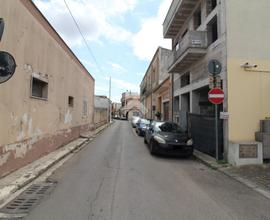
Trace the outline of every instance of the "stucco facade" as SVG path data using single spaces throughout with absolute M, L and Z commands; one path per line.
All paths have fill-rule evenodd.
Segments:
M 26 0 L 10 1 L 11 0 L 1 0 L 0 14 L 5 22 L 5 29 L 2 40 L 0 43 L 0 50 L 9 51 L 14 57 L 17 64 L 17 68 L 13 77 L 5 83 L 0 85 L 0 94 L 1 98 L 0 107 L 0 147 L 1 151 L 0 162 L 0 175 L 2 176 L 27 164 L 63 145 L 78 137 L 81 132 L 93 129 L 94 109 L 94 80 L 92 77 L 30 0 Z
M 105 96 L 95 96 L 94 99 L 94 103 L 95 109 L 94 118 L 95 128 L 97 128 L 109 122 L 110 118 L 109 117 L 110 111 L 109 113 L 110 105 L 110 100 Z
M 132 116 L 141 116 L 140 103 L 140 97 L 138 93 L 130 92 L 132 91 L 128 91 L 123 93 L 122 92 L 121 105 L 120 111 L 122 117 L 126 117 L 126 119 L 130 120 Z
M 171 90 L 171 77 L 168 73 L 167 68 L 167 64 L 168 58 L 170 54 L 170 50 L 160 47 L 159 47 L 153 57 L 150 63 L 142 81 L 140 85 L 140 99 L 142 106 L 142 111 L 145 118 L 150 119 L 155 119 L 168 121 L 172 119 Z M 155 116 L 158 114 L 160 115 L 159 117 Z

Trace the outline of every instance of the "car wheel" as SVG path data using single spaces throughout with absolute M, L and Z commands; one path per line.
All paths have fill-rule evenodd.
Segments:
M 186 158 L 189 158 L 193 156 L 193 150 L 191 150 L 187 153 Z
M 144 143 L 147 144 L 147 141 L 145 136 L 144 139 Z
M 149 149 L 150 151 L 151 156 L 152 155 L 156 155 L 157 151 L 155 144 L 153 140 L 151 140 L 150 143 Z

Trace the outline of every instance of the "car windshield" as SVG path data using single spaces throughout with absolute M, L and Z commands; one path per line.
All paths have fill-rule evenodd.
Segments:
M 145 119 L 141 119 L 140 121 L 141 125 L 149 125 L 151 123 L 149 121 Z
M 156 123 L 155 127 L 157 131 L 162 132 L 178 133 L 184 133 L 184 132 L 178 124 L 169 122 L 160 122 Z
M 134 117 L 133 119 L 133 123 L 134 121 L 135 123 L 139 121 L 141 119 L 138 117 Z

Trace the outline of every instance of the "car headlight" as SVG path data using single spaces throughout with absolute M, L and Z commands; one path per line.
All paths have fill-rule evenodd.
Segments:
M 193 145 L 193 140 L 191 139 L 189 139 L 186 144 L 189 146 Z
M 165 144 L 166 142 L 164 139 L 158 136 L 154 136 L 154 138 L 157 142 L 161 144 Z

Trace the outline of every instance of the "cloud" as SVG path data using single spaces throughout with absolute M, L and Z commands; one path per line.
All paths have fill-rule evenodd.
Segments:
M 110 85 L 106 86 L 95 85 L 95 94 L 100 93 L 106 93 L 107 94 L 109 90 L 109 86 Z
M 112 102 L 115 102 L 120 103 L 121 101 L 121 96 L 112 96 L 111 98 Z
M 162 25 L 168 10 L 172 1 L 173 0 L 163 0 L 159 8 L 157 15 L 144 20 L 141 25 L 140 29 L 135 35 L 132 42 L 134 55 L 135 54 L 139 59 L 143 60 L 150 61 L 158 47 L 159 46 L 160 46 L 171 49 L 171 40 L 165 39 L 163 39 L 163 27 Z
M 131 83 L 127 81 L 114 78 L 111 78 L 112 86 L 113 87 L 115 87 L 125 92 L 126 90 L 134 92 L 139 92 L 139 85 L 137 84 Z M 105 77 L 107 78 L 105 79 L 109 81 L 109 77 Z
M 116 63 L 109 61 L 108 63 L 115 72 L 119 73 L 123 73 L 127 71 L 124 67 L 117 63 Z
M 104 37 L 107 39 L 122 42 L 129 42 L 133 34 L 120 26 L 111 24 L 111 18 L 120 17 L 124 14 L 134 9 L 137 3 L 137 0 L 111 0 L 107 1 L 93 0 L 78 0 L 76 1 L 66 0 L 83 34 L 88 41 L 95 41 L 100 43 L 100 38 Z M 50 0 L 46 1 L 42 0 L 34 0 L 34 2 L 41 11 L 57 31 L 70 46 L 82 45 L 82 39 L 63 0 Z
M 138 76 L 144 76 L 145 73 L 141 72 L 135 74 Z

